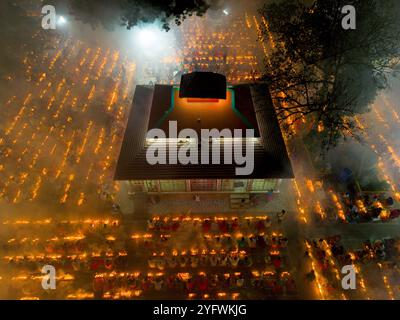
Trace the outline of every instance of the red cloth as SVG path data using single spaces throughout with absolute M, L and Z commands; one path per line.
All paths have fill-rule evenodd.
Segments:
M 113 264 L 111 260 L 106 260 L 105 265 L 105 267 L 109 270 L 111 270 L 113 268 Z
M 274 258 L 273 261 L 274 266 L 277 270 L 278 269 L 281 267 L 281 259 L 279 258 Z
M 91 270 L 96 270 L 101 267 L 104 266 L 104 260 L 102 259 L 93 259 L 90 265 Z
M 225 220 L 221 220 L 223 221 L 220 221 L 218 225 L 219 225 L 219 230 L 223 233 L 227 233 L 228 231 L 228 226 Z
M 191 292 L 191 290 L 192 292 L 195 284 L 193 281 L 192 281 L 188 281 L 187 284 L 187 290 Z
M 264 231 L 265 231 L 265 226 L 263 222 L 264 221 L 259 220 L 258 222 L 257 220 L 256 227 L 256 228 L 258 231 L 260 233 Z
M 204 233 L 208 233 L 210 231 L 211 227 L 211 222 L 209 221 L 204 221 L 202 227 Z
M 239 226 L 237 221 L 235 221 L 237 220 L 233 221 L 231 227 L 233 231 L 237 230 Z
M 199 282 L 199 286 L 198 286 L 200 291 L 206 291 L 208 288 L 208 281 L 207 279 L 203 279 Z
M 93 284 L 93 288 L 95 292 L 102 292 L 104 288 L 104 279 L 102 278 L 95 278 Z
M 178 229 L 180 225 L 179 222 L 175 221 L 173 224 L 171 229 L 173 230 L 171 231 L 177 231 L 177 229 Z
M 394 219 L 399 217 L 400 215 L 400 210 L 396 209 L 395 210 L 391 210 L 390 215 L 390 219 Z

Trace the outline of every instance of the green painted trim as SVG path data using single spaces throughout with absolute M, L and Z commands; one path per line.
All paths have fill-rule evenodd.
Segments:
M 240 111 L 236 109 L 235 102 L 235 93 L 233 89 L 229 89 L 227 90 L 231 91 L 232 101 L 232 108 L 234 112 L 248 128 L 255 129 L 245 116 L 239 112 Z
M 171 94 L 170 105 L 169 109 L 167 111 L 161 118 L 157 123 L 156 128 L 160 128 L 162 123 L 163 123 L 172 111 L 173 111 L 174 107 L 174 101 L 175 91 L 179 91 L 179 88 L 175 87 L 173 87 Z

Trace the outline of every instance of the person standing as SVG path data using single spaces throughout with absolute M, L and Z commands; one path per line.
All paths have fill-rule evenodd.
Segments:
M 284 210 L 280 210 L 282 211 L 278 213 L 277 216 L 278 223 L 281 223 L 286 215 L 286 211 Z

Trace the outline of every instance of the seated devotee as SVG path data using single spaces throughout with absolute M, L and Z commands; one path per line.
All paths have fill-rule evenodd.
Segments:
M 202 292 L 204 292 L 208 290 L 208 280 L 206 276 L 204 275 L 200 275 L 199 279 L 198 280 L 198 289 Z
M 282 264 L 282 258 L 278 255 L 279 256 L 275 256 L 272 258 L 272 262 L 276 270 L 279 270 L 281 268 Z
M 150 290 L 152 285 L 151 280 L 147 275 L 143 280 L 142 282 L 141 291 L 142 289 L 145 293 L 146 292 Z
M 217 274 L 212 274 L 214 275 L 211 275 L 210 279 L 209 284 L 211 288 L 211 289 L 215 289 L 218 285 L 219 283 L 219 279 Z
M 265 235 L 257 235 L 256 238 L 256 246 L 258 249 L 262 249 L 266 248 L 267 244 L 265 240 Z
M 390 207 L 394 205 L 394 201 L 392 197 L 388 197 L 385 201 L 386 206 Z
M 266 228 L 266 227 L 264 222 L 265 221 L 260 219 L 255 222 L 255 228 L 257 233 L 260 233 L 265 232 Z
M 222 242 L 222 247 L 226 250 L 231 250 L 233 245 L 233 242 L 231 237 L 229 236 L 225 236 L 227 237 L 223 237 Z
M 201 267 L 202 265 L 203 267 L 208 265 L 209 262 L 208 257 L 207 255 L 201 255 L 199 263 Z
M 325 259 L 326 255 L 326 253 L 323 249 L 319 249 L 319 248 L 315 250 L 316 252 L 316 256 L 318 260 L 322 260 Z
M 199 258 L 196 256 L 191 256 L 190 260 L 190 264 L 192 268 L 197 268 L 199 263 Z
M 274 281 L 273 283 L 272 292 L 274 295 L 278 295 L 282 294 L 283 290 L 283 286 L 278 281 Z
M 166 258 L 162 256 L 160 258 L 159 256 L 157 260 L 156 261 L 156 267 L 160 270 L 164 270 L 166 263 Z
M 376 249 L 375 252 L 376 255 L 378 259 L 383 260 L 385 259 L 386 255 L 385 250 L 380 249 Z
M 93 259 L 91 260 L 90 269 L 93 271 L 95 271 L 101 268 L 104 264 L 104 260 L 100 258 L 101 259 L 99 259 L 95 258 L 97 259 Z
M 335 257 L 340 256 L 344 254 L 344 247 L 341 245 L 334 244 L 331 248 L 332 253 Z
M 167 276 L 166 283 L 166 285 L 167 289 L 171 289 L 170 290 L 175 288 L 176 277 L 175 276 L 171 274 L 172 275 Z
M 195 282 L 194 280 L 190 278 L 190 279 L 187 280 L 186 285 L 186 290 L 189 292 L 193 292 L 193 291 L 195 287 Z
M 239 228 L 239 223 L 237 218 L 235 218 L 232 222 L 231 227 L 231 231 L 234 232 L 238 230 Z
M 271 250 L 278 250 L 280 246 L 279 241 L 279 237 L 277 237 L 273 236 L 273 238 L 272 236 L 269 243 Z
M 278 213 L 277 216 L 278 223 L 281 223 L 284 219 L 286 215 L 286 211 L 284 210 L 280 210 L 282 211 Z
M 203 222 L 202 227 L 202 231 L 205 233 L 209 233 L 211 228 L 212 223 L 211 222 L 209 219 L 205 219 Z
M 376 240 L 373 244 L 373 250 L 384 250 L 385 248 L 385 246 L 382 240 Z
M 228 225 L 226 221 L 227 220 L 220 220 L 218 223 L 218 227 L 220 232 L 223 233 L 227 233 L 228 231 Z
M 81 262 L 76 258 L 75 258 L 72 263 L 73 270 L 75 271 L 79 271 L 81 268 Z
M 264 224 L 266 228 L 270 228 L 272 224 L 272 222 L 270 218 L 268 217 L 266 217 L 264 221 Z
M 236 283 L 236 285 L 238 288 L 242 288 L 244 285 L 245 280 L 243 275 L 241 275 L 237 278 Z
M 318 261 L 318 265 L 322 273 L 327 272 L 329 267 L 329 261 L 326 259 L 322 259 L 324 260 Z
M 238 255 L 234 254 L 236 255 L 230 255 L 229 258 L 230 265 L 235 268 L 236 267 L 238 266 L 240 258 L 239 259 Z
M 238 239 L 238 244 L 239 250 L 242 250 L 248 247 L 248 242 L 246 238 L 245 237 L 241 237 L 239 241 Z
M 103 296 L 104 288 L 104 282 L 105 282 L 103 278 L 95 278 L 93 281 L 93 285 L 92 283 L 94 294 L 95 292 L 95 297 L 100 298 Z
M 288 239 L 285 237 L 280 237 L 278 241 L 280 247 L 285 248 L 286 248 L 288 243 Z
M 270 255 L 271 254 L 267 253 L 264 258 L 264 260 L 266 264 L 266 265 L 270 265 L 272 264 L 272 260 Z
M 177 258 L 174 255 L 173 257 L 169 257 L 167 260 L 168 267 L 171 268 L 176 268 L 178 264 Z
M 157 264 L 157 259 L 156 257 L 152 257 L 148 259 L 148 264 L 150 268 L 156 268 Z
M 179 259 L 179 264 L 181 268 L 186 267 L 187 264 L 189 259 L 186 255 L 181 255 Z
M 290 279 L 285 283 L 286 287 L 286 292 L 289 294 L 295 294 L 297 291 L 296 285 L 294 280 L 292 279 Z
M 249 218 L 245 218 L 245 223 L 243 224 L 243 228 L 247 230 L 250 230 L 251 228 L 251 219 Z
M 349 253 L 345 253 L 344 255 L 340 257 L 340 259 L 342 263 L 342 264 L 346 265 L 348 264 L 352 264 L 352 258 L 350 254 Z
M 114 265 L 112 259 L 107 259 L 105 260 L 105 264 L 104 264 L 106 269 L 111 270 L 113 269 Z
M 251 249 L 255 249 L 257 246 L 257 241 L 255 236 L 251 236 L 249 239 L 249 248 Z
M 226 267 L 227 265 L 228 260 L 228 256 L 224 254 L 222 254 L 218 256 L 218 265 L 222 267 Z
M 162 278 L 161 277 L 157 277 L 154 281 L 154 289 L 157 291 L 161 291 L 163 287 L 164 282 Z
M 217 236 L 216 238 L 215 236 L 214 242 L 213 244 L 215 249 L 217 250 L 221 249 L 223 245 L 222 242 L 221 237 Z
M 399 217 L 400 217 L 400 210 L 396 209 L 390 211 L 389 219 L 395 219 Z
M 253 265 L 253 261 L 251 257 L 246 255 L 243 260 L 243 265 L 247 267 L 251 267 Z
M 259 286 L 260 280 L 259 278 L 253 276 L 250 280 L 250 283 L 251 287 L 256 288 Z
M 217 255 L 213 254 L 212 254 L 209 259 L 210 263 L 211 266 L 213 267 L 217 266 L 218 262 L 218 258 Z

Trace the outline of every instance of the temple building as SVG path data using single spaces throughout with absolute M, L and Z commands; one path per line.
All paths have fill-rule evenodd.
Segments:
M 291 165 L 268 88 L 265 84 L 243 84 L 231 86 L 227 85 L 225 76 L 209 72 L 196 72 L 183 75 L 179 85 L 157 85 L 153 86 L 137 85 L 114 177 L 120 186 L 120 199 L 126 197 L 133 199 L 137 196 L 172 194 L 199 194 L 222 193 L 229 194 L 233 208 L 245 205 L 251 193 L 278 192 L 282 179 L 290 179 L 294 177 Z M 170 161 L 171 142 L 174 141 L 178 147 L 192 143 L 187 139 L 168 136 L 171 127 L 171 123 L 175 124 L 178 133 L 185 129 L 198 133 L 199 139 L 195 141 L 200 161 L 196 163 L 182 163 L 178 161 Z M 253 169 L 248 175 L 238 175 L 235 147 L 242 145 L 241 156 L 246 152 L 246 144 L 251 142 L 253 147 Z M 156 156 L 166 159 L 166 163 L 149 163 L 148 150 L 154 142 L 146 135 L 153 129 L 160 129 L 168 134 L 159 141 L 166 140 L 159 147 Z M 204 129 L 216 129 L 221 133 L 238 132 L 239 128 L 244 137 L 221 135 L 219 139 L 208 139 L 200 138 Z M 206 144 L 210 152 L 205 162 L 200 154 Z M 222 161 L 214 161 L 212 156 L 216 151 Z M 235 152 L 225 147 L 225 143 L 230 141 Z M 244 133 L 251 129 L 253 137 L 247 137 Z

